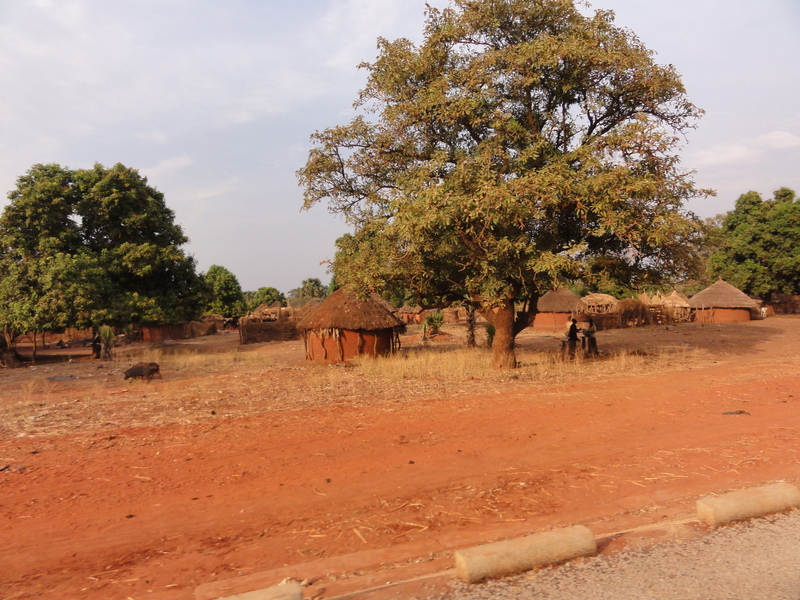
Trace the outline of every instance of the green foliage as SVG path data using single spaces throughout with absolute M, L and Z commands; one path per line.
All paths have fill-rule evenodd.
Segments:
M 715 248 L 708 261 L 711 276 L 722 278 L 749 294 L 765 296 L 771 293 L 800 294 L 800 201 L 793 190 L 784 187 L 774 192 L 773 199 L 765 201 L 757 192 L 750 191 L 740 196 L 733 211 L 729 212 L 719 225 L 709 224 L 708 236 L 711 248 Z
M 116 340 L 116 335 L 113 329 L 106 325 L 99 326 L 98 332 L 101 339 L 101 358 L 104 360 L 111 360 L 112 356 L 112 350 Z
M 324 299 L 328 294 L 328 288 L 322 284 L 318 278 L 310 278 L 303 280 L 300 287 L 290 290 L 287 296 L 289 305 L 296 308 L 304 305 L 310 300 L 315 298 Z
M 485 330 L 487 335 L 487 339 L 486 343 L 487 347 L 492 347 L 494 338 L 496 331 L 495 325 L 490 324 L 485 324 Z
M 357 104 L 366 112 L 343 126 L 329 128 L 312 136 L 315 145 L 298 177 L 305 190 L 304 207 L 324 201 L 355 226 L 355 233 L 339 239 L 334 271 L 338 282 L 373 291 L 397 287 L 442 304 L 467 297 L 481 303 L 482 313 L 498 327 L 496 351 L 507 356 L 497 364 L 513 366 L 513 336 L 531 321 L 539 295 L 561 282 L 582 279 L 587 285 L 640 287 L 685 274 L 689 256 L 687 241 L 697 234 L 699 223 L 682 209 L 684 200 L 705 194 L 678 165 L 679 138 L 702 113 L 686 99 L 684 88 L 673 67 L 656 65 L 649 52 L 631 32 L 614 26 L 611 11 L 583 16 L 569 0 L 454 0 L 452 9 L 428 8 L 425 40 L 417 47 L 407 40 L 379 40 L 379 56 L 374 63 L 362 65 L 370 76 Z M 524 303 L 527 309 L 514 321 L 514 303 Z
M 10 202 L 0 218 L 0 322 L 8 331 L 32 332 L 98 323 L 116 324 L 170 322 L 191 318 L 197 314 L 199 286 L 194 260 L 179 249 L 187 240 L 164 201 L 163 195 L 147 184 L 147 180 L 136 171 L 119 164 L 107 170 L 99 164 L 88 170 L 70 170 L 54 164 L 35 166 L 17 180 L 17 187 L 8 194 Z
M 440 310 L 436 310 L 427 314 L 426 314 L 421 325 L 421 329 L 424 337 L 431 335 L 436 335 L 439 331 L 444 321 L 444 313 Z
M 205 312 L 213 314 L 219 314 L 229 318 L 236 318 L 242 316 L 246 311 L 245 299 L 238 280 L 234 274 L 224 267 L 217 265 L 212 265 L 205 274 L 201 275 L 206 292 L 206 299 Z
M 286 297 L 274 287 L 262 287 L 255 291 L 244 292 L 244 297 L 247 310 L 250 313 L 262 305 L 270 306 L 276 302 L 280 302 L 284 307 L 286 304 Z

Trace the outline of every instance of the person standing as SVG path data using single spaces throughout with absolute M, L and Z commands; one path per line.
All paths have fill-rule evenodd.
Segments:
M 578 333 L 577 320 L 573 318 L 567 333 L 568 348 L 568 352 L 569 358 L 575 358 L 578 338 Z
M 588 326 L 582 330 L 584 337 L 587 342 L 587 356 L 597 356 L 598 354 L 596 336 L 597 328 L 592 318 L 588 318 Z

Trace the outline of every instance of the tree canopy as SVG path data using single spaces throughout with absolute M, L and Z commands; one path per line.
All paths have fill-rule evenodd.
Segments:
M 270 306 L 276 302 L 279 302 L 283 305 L 287 304 L 285 295 L 274 287 L 261 287 L 254 291 L 248 291 L 244 293 L 247 309 L 250 313 L 262 305 Z
M 681 138 L 702 112 L 687 100 L 678 72 L 671 66 L 661 66 L 632 32 L 616 27 L 611 10 L 584 16 L 570 0 L 454 0 L 452 9 L 428 8 L 424 40 L 418 47 L 405 39 L 379 39 L 377 61 L 362 65 L 370 75 L 356 105 L 362 110 L 349 124 L 314 133 L 307 163 L 298 173 L 306 209 L 321 201 L 354 224 L 354 233 L 341 238 L 334 270 L 337 282 L 372 291 L 395 285 L 444 303 L 465 297 L 476 303 L 495 328 L 494 365 L 514 367 L 514 336 L 532 321 L 539 295 L 566 280 L 581 280 L 590 285 L 623 281 L 629 287 L 648 285 L 679 274 L 687 264 L 686 240 L 697 233 L 697 221 L 682 208 L 687 199 L 702 195 L 678 161 Z
M 97 163 L 92 169 L 71 170 L 55 164 L 34 166 L 18 180 L 0 219 L 0 319 L 8 338 L 11 334 L 104 323 L 114 325 L 174 322 L 195 317 L 199 308 L 199 282 L 193 258 L 180 249 L 188 241 L 160 193 L 135 170 L 118 164 L 108 169 Z
M 328 296 L 328 290 L 318 278 L 309 278 L 302 281 L 301 286 L 293 289 L 289 291 L 287 296 L 289 305 L 296 308 L 304 305 L 310 300 L 316 298 L 322 299 Z
M 749 191 L 738 198 L 733 211 L 728 212 L 712 237 L 717 248 L 710 258 L 710 268 L 712 275 L 722 278 L 746 293 L 764 297 L 772 293 L 800 294 L 800 202 L 794 190 L 783 187 L 774 192 L 772 199 L 765 200 L 757 192 Z
M 202 277 L 206 290 L 207 302 L 205 308 L 208 313 L 219 314 L 229 318 L 238 318 L 246 312 L 246 306 L 243 292 L 236 276 L 226 268 L 218 265 L 212 265 Z

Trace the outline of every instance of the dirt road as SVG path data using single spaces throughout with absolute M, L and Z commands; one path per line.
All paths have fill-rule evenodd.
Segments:
M 736 326 L 682 329 L 687 347 L 700 338 L 711 347 L 714 361 L 648 374 L 549 384 L 472 387 L 470 393 L 307 405 L 299 397 L 270 412 L 259 411 L 258 386 L 268 386 L 279 370 L 259 379 L 250 371 L 171 379 L 125 387 L 120 378 L 101 390 L 109 404 L 90 415 L 96 426 L 34 434 L 9 433 L 0 443 L 0 514 L 2 518 L 0 592 L 2 598 L 190 599 L 197 585 L 287 565 L 377 548 L 416 548 L 430 556 L 443 556 L 466 541 L 583 522 L 602 534 L 604 521 L 634 524 L 682 514 L 697 496 L 775 480 L 800 481 L 800 376 L 796 367 L 800 349 L 800 319 L 785 317 Z M 191 391 L 194 397 L 237 399 L 248 406 L 247 414 L 229 416 L 211 409 L 200 422 L 121 427 L 113 424 L 117 415 L 181 400 Z M 29 403 L 50 402 L 78 413 L 94 392 L 78 386 L 67 390 L 27 391 Z M 648 329 L 635 332 L 646 340 Z

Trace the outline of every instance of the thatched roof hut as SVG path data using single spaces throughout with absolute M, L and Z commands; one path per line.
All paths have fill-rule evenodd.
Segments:
M 686 308 L 691 308 L 687 297 L 674 290 L 671 293 L 663 297 L 662 302 L 663 305 L 671 307 Z
M 534 329 L 557 331 L 563 330 L 572 317 L 578 313 L 586 311 L 586 306 L 576 294 L 567 288 L 546 292 L 538 301 L 537 306 L 538 312 L 535 317 L 533 325 Z
M 424 319 L 424 312 L 421 306 L 415 306 L 413 307 L 405 303 L 398 311 L 395 315 L 399 318 L 406 324 L 420 324 Z
M 758 309 L 759 303 L 734 286 L 721 279 L 695 295 L 688 301 L 694 313 L 695 321 L 721 323 L 749 321 L 752 317 L 752 312 Z
M 307 359 L 328 362 L 341 362 L 363 354 L 375 356 L 393 353 L 399 346 L 399 334 L 405 325 L 386 308 L 379 297 L 373 296 L 363 299 L 347 289 L 343 288 L 334 292 L 314 310 L 308 314 L 296 326 L 304 332 Z
M 596 314 L 606 314 L 616 312 L 619 302 L 616 298 L 608 294 L 597 293 L 593 293 L 586 296 L 581 299 L 586 306 L 588 312 Z
M 577 294 L 566 288 L 550 291 L 546 293 L 538 300 L 537 307 L 539 312 L 570 313 L 584 311 L 586 307 Z

